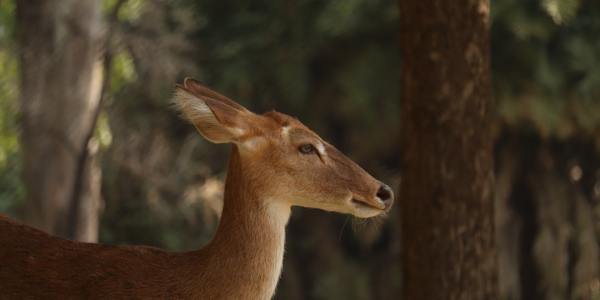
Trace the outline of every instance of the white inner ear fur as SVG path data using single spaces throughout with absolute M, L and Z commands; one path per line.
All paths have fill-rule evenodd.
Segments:
M 193 123 L 200 120 L 214 119 L 214 122 L 218 122 L 217 121 L 213 113 L 204 101 L 196 97 L 185 91 L 178 89 L 175 94 L 174 98 L 174 102 L 178 110 L 182 112 L 186 119 Z
M 178 110 L 182 113 L 184 117 L 202 132 L 207 133 L 207 135 L 202 134 L 208 139 L 214 142 L 221 142 L 212 138 L 215 138 L 209 133 L 218 130 L 232 138 L 242 136 L 245 132 L 242 128 L 226 127 L 221 124 L 205 101 L 183 90 L 177 90 L 173 100 Z

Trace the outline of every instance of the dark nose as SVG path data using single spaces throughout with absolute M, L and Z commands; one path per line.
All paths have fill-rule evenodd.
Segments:
M 384 204 L 385 205 L 385 209 L 388 210 L 391 206 L 393 204 L 394 196 L 392 189 L 388 186 L 384 184 L 382 184 L 379 189 L 376 195 Z

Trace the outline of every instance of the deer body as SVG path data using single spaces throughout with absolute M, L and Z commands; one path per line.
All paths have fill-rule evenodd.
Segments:
M 64 240 L 0 216 L 0 299 L 271 299 L 281 272 L 284 252 L 285 228 L 293 205 L 313 207 L 368 217 L 380 214 L 390 208 L 393 196 L 388 188 L 377 181 L 298 122 L 282 114 L 272 113 L 261 116 L 252 114 L 236 103 L 191 81 L 186 80 L 179 95 L 180 109 L 205 137 L 214 142 L 234 142 L 229 163 L 222 216 L 217 232 L 211 242 L 200 250 L 182 253 L 171 253 L 156 248 L 141 246 L 108 246 Z M 306 148 L 307 140 L 318 145 Z
M 75 242 L 54 237 L 33 228 L 20 224 L 0 216 L 0 261 L 12 263 L 0 266 L 0 298 L 16 299 L 27 293 L 31 297 L 40 299 L 89 298 L 105 299 L 110 298 L 171 299 L 175 298 L 196 299 L 269 299 L 274 292 L 281 270 L 284 249 L 285 227 L 290 215 L 290 207 L 276 203 L 269 203 L 257 197 L 255 188 L 242 177 L 238 150 L 234 149 L 231 156 L 222 218 L 216 234 L 211 243 L 200 250 L 183 253 L 170 253 L 156 248 L 141 246 L 110 247 L 97 244 Z

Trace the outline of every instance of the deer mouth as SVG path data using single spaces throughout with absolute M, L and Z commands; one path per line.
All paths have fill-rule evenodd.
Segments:
M 363 208 L 383 211 L 385 208 L 380 207 L 373 204 L 364 200 L 354 197 L 351 200 L 351 202 L 359 208 Z

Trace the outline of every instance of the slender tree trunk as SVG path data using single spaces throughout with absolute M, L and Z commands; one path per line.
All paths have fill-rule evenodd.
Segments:
M 492 105 L 489 69 L 489 4 L 487 0 L 436 1 L 432 0 L 400 0 L 401 26 L 401 47 L 403 52 L 402 87 L 402 158 L 404 170 L 401 192 L 404 298 L 412 300 L 455 299 L 497 299 L 497 270 L 494 245 L 493 184 L 493 166 L 491 124 Z
M 36 0 L 17 0 L 16 25 L 21 67 L 20 93 L 22 109 L 22 127 L 21 140 L 24 158 L 24 181 L 27 191 L 25 218 L 27 222 L 54 234 L 69 238 L 87 241 L 97 240 L 98 219 L 100 204 L 100 172 L 89 150 L 95 150 L 88 143 L 100 97 L 102 73 L 101 52 L 101 1 L 83 0 L 62 0 L 58 1 Z M 79 174 L 85 177 L 76 188 L 76 178 Z M 77 228 L 68 228 L 75 216 Z M 79 202 L 74 206 L 74 200 Z M 74 207 L 76 212 L 70 212 Z

